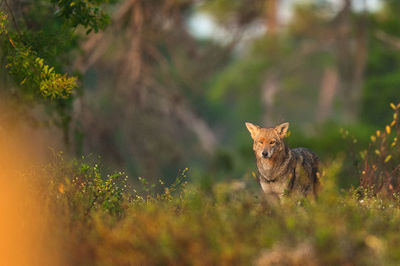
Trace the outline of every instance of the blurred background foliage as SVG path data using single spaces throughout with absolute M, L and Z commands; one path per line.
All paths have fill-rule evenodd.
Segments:
M 171 183 L 179 169 L 190 168 L 190 177 L 206 183 L 215 179 L 240 178 L 256 170 L 249 135 L 244 126 L 245 120 L 270 127 L 285 120 L 291 123 L 291 135 L 288 140 L 291 146 L 305 146 L 315 150 L 324 161 L 334 160 L 338 156 L 346 156 L 339 182 L 342 186 L 357 185 L 359 179 L 354 166 L 359 160 L 340 129 L 344 128 L 358 140 L 352 144 L 366 147 L 371 134 L 391 121 L 392 113 L 389 102 L 400 103 L 400 7 L 396 0 L 211 0 L 207 1 L 189 0 L 59 0 L 2 0 L 2 41 L 1 58 L 3 67 L 0 72 L 1 116 L 10 121 L 23 116 L 34 127 L 56 128 L 70 155 L 99 154 L 107 165 L 124 169 L 131 176 L 144 176 L 153 183 L 161 176 Z M 41 83 L 33 78 L 43 74 L 46 81 L 44 94 Z M 1 106 L 13 106 L 12 112 L 4 111 Z M 50 68 L 54 76 L 47 77 Z

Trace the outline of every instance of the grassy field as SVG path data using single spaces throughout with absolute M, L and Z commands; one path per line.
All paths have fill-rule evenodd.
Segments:
M 186 170 L 180 174 L 175 184 L 165 187 L 162 193 L 155 193 L 145 180 L 141 179 L 141 196 L 136 193 L 136 189 L 127 184 L 123 172 L 101 177 L 99 166 L 85 163 L 58 161 L 44 168 L 30 170 L 30 175 L 19 175 L 28 183 L 33 183 L 27 189 L 31 198 L 36 198 L 39 203 L 35 210 L 41 213 L 41 229 L 47 236 L 36 239 L 38 245 L 50 250 L 57 256 L 46 260 L 67 265 L 398 265 L 400 261 L 400 236 L 398 232 L 400 225 L 400 202 L 396 198 L 386 199 L 371 196 L 369 192 L 361 189 L 341 191 L 336 186 L 336 176 L 341 167 L 341 160 L 335 160 L 326 170 L 322 179 L 323 188 L 317 200 L 297 198 L 286 198 L 279 205 L 265 201 L 253 179 L 245 179 L 229 183 L 217 183 L 207 190 L 186 182 Z M 29 207 L 32 201 L 22 203 Z M 45 258 L 39 257 L 37 261 L 42 262 Z
M 397 105 L 392 123 L 374 135 L 368 148 L 360 151 L 361 169 L 353 171 L 363 187 L 341 189 L 338 183 L 338 177 L 343 174 L 344 164 L 350 160 L 342 155 L 324 164 L 321 174 L 322 187 L 317 199 L 287 197 L 279 203 L 267 201 L 262 194 L 253 172 L 233 181 L 219 181 L 202 183 L 190 181 L 190 169 L 181 170 L 174 184 L 150 184 L 143 177 L 133 184 L 123 172 L 112 173 L 93 162 L 92 158 L 69 160 L 57 153 L 51 162 L 32 163 L 30 157 L 38 155 L 35 151 L 30 156 L 24 143 L 17 141 L 21 148 L 15 150 L 16 144 L 10 144 L 10 138 L 0 138 L 3 149 L 0 153 L 0 209 L 2 216 L 0 220 L 0 265 L 400 265 L 400 229 L 399 164 L 400 155 L 398 139 L 400 135 Z

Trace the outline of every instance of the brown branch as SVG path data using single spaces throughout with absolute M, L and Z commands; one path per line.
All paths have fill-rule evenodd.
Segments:
M 202 147 L 207 153 L 212 154 L 214 153 L 218 144 L 217 138 L 212 130 L 208 125 L 205 120 L 204 120 L 199 116 L 194 113 L 188 106 L 182 103 L 178 104 L 170 103 L 174 105 L 174 110 L 177 117 L 182 121 L 184 125 L 196 135 Z
M 12 39 L 6 31 L 6 33 L 7 37 L 9 41 L 14 48 L 16 48 L 16 46 Z
M 400 38 L 390 35 L 381 30 L 376 30 L 374 34 L 375 37 L 385 43 L 388 44 L 393 47 L 397 49 L 400 49 Z
M 18 34 L 21 35 L 19 28 L 14 15 L 12 10 L 7 1 L 8 0 L 3 0 L 6 5 L 7 9 L 8 9 L 9 13 L 10 14 L 15 28 Z
M 98 60 L 105 52 L 113 38 L 108 35 L 119 30 L 122 26 L 122 18 L 126 16 L 130 12 L 132 12 L 132 9 L 137 1 L 138 0 L 126 0 L 118 7 L 116 11 L 113 15 L 111 20 L 112 22 L 109 28 L 104 32 L 99 33 L 91 35 L 82 45 L 83 54 L 77 58 L 74 64 L 74 68 L 78 69 L 80 72 L 85 73 L 87 70 L 89 68 L 98 61 Z

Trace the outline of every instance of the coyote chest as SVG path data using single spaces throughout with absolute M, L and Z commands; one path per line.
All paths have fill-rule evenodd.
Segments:
M 306 195 L 310 193 L 315 194 L 316 187 L 318 183 L 317 175 L 318 167 L 318 158 L 313 152 L 305 148 L 290 149 L 287 145 L 284 140 L 289 124 L 285 123 L 272 128 L 262 128 L 247 122 L 246 125 L 254 141 L 253 148 L 256 157 L 259 174 L 259 181 L 262 189 L 266 194 L 281 198 L 284 194 L 288 194 L 294 191 L 300 192 L 301 194 Z
M 272 162 L 270 160 L 266 160 L 258 159 L 257 164 L 259 175 L 259 182 L 263 191 L 268 194 L 273 194 L 279 197 L 283 196 L 287 191 L 291 189 L 290 184 L 291 175 L 287 170 L 288 168 L 282 165 L 278 167 Z M 283 164 L 288 164 L 290 160 L 286 160 Z

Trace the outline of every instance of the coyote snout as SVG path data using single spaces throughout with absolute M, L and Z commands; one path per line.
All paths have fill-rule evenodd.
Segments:
M 249 131 L 254 142 L 252 147 L 255 153 L 259 175 L 259 182 L 264 192 L 270 195 L 273 195 L 279 198 L 286 193 L 293 191 L 297 191 L 305 195 L 311 193 L 315 195 L 318 182 L 317 176 L 318 166 L 318 158 L 313 152 L 305 148 L 300 148 L 290 149 L 284 139 L 288 130 L 289 123 L 284 123 L 272 128 L 262 128 L 251 123 L 246 123 L 246 126 Z
M 272 141 L 269 143 L 265 143 L 267 144 L 261 143 L 259 143 L 265 147 L 263 148 L 262 149 L 261 156 L 264 158 L 268 158 L 268 159 L 272 157 L 274 152 L 274 147 L 275 143 L 276 142 Z
M 272 150 L 268 152 L 268 150 L 264 150 L 262 153 L 262 156 L 265 158 L 271 158 L 273 150 Z

